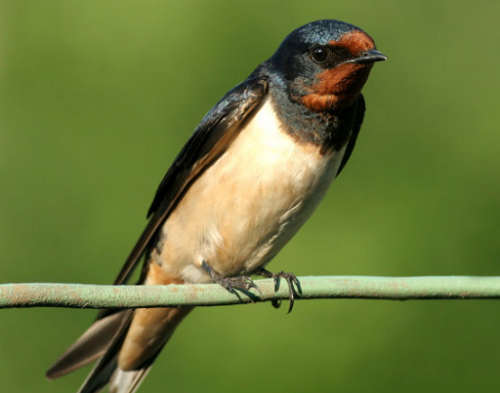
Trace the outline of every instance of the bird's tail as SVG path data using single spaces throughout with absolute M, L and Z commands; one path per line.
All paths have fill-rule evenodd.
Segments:
M 154 360 L 173 333 L 180 321 L 190 312 L 192 308 L 163 308 L 161 309 L 145 309 L 118 311 L 97 320 L 53 365 L 46 373 L 48 379 L 55 379 L 79 368 L 99 358 L 99 360 L 77 393 L 95 393 L 100 391 L 109 383 L 111 393 L 134 393 L 148 373 Z

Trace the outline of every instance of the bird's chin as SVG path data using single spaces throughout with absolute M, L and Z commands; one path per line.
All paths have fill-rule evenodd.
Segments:
M 359 95 L 361 90 L 354 90 L 352 91 L 337 92 L 329 94 L 327 93 L 323 94 L 313 93 L 308 94 L 302 97 L 302 104 L 310 110 L 316 112 L 330 112 L 343 109 L 351 106 Z
M 335 94 L 327 94 L 311 93 L 302 97 L 302 104 L 307 108 L 312 111 L 317 112 L 328 112 L 334 110 L 338 107 L 339 97 Z

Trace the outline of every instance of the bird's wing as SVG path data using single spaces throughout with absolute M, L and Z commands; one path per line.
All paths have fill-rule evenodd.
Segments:
M 241 124 L 253 111 L 263 99 L 267 92 L 267 79 L 263 77 L 258 77 L 247 80 L 229 91 L 203 119 L 170 167 L 160 184 L 148 213 L 151 218 L 114 282 L 115 285 L 121 285 L 127 281 L 137 265 L 148 244 L 161 224 L 165 221 L 192 183 L 225 152 L 237 135 Z
M 354 119 L 351 134 L 342 160 L 338 171 L 337 176 L 339 175 L 344 167 L 347 163 L 355 146 L 356 140 L 358 135 L 364 118 L 365 110 L 365 103 L 363 95 L 360 93 L 355 103 L 354 115 Z
M 164 222 L 193 182 L 226 151 L 239 132 L 240 126 L 259 104 L 267 93 L 267 80 L 262 77 L 249 79 L 228 92 L 204 118 L 173 163 L 160 184 L 148 214 L 151 218 L 115 281 L 115 285 L 124 284 L 129 278 L 158 228 Z M 124 311 L 116 310 L 101 310 L 92 326 L 81 336 L 51 368 L 47 373 L 48 378 L 56 378 L 85 365 L 106 353 L 111 353 L 108 346 L 111 341 L 123 340 L 131 317 L 131 310 Z M 109 365 L 113 359 L 101 360 L 95 372 L 109 378 Z M 142 374 L 133 377 L 142 378 Z

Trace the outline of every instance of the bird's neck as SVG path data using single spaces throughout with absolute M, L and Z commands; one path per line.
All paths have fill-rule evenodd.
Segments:
M 339 151 L 344 147 L 348 140 L 350 135 L 354 119 L 355 105 L 340 109 L 320 111 L 314 111 L 302 104 L 300 99 L 284 89 L 271 89 L 271 99 L 275 101 L 278 115 L 285 126 L 287 132 L 296 138 L 299 142 L 310 143 L 321 146 L 321 150 L 325 152 L 332 151 Z

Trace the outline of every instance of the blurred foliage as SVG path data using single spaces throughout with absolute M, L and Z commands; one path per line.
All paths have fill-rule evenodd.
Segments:
M 59 282 L 110 283 L 145 224 L 145 214 L 161 177 L 202 116 L 226 91 L 241 81 L 277 48 L 282 39 L 296 27 L 316 19 L 337 18 L 358 25 L 371 34 L 390 61 L 376 65 L 364 90 L 368 113 L 354 155 L 318 212 L 269 267 L 302 275 L 358 274 L 363 275 L 499 275 L 500 233 L 500 143 L 498 97 L 500 51 L 499 2 L 443 1 L 250 1 L 246 2 L 130 0 L 0 1 L 0 282 Z M 263 305 L 198 309 L 184 322 L 156 364 L 141 391 L 148 392 L 406 392 L 489 392 L 498 391 L 500 355 L 500 309 L 497 302 L 477 301 L 392 302 L 376 301 L 301 301 L 290 316 Z M 75 392 L 89 368 L 54 382 L 46 382 L 43 372 L 89 324 L 95 312 L 73 310 L 37 309 L 0 311 L 0 390 L 12 392 Z

